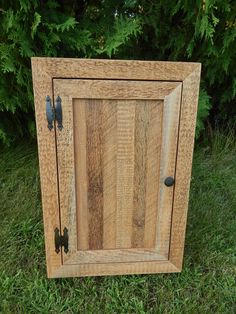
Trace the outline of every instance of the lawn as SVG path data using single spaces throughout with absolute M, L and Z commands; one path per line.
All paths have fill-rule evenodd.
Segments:
M 128 313 L 236 313 L 236 258 L 235 254 L 236 248 L 236 139 L 231 135 L 226 136 L 216 132 L 214 136 L 208 143 L 196 145 L 194 157 L 185 252 L 183 272 L 179 274 L 167 274 L 131 276 L 97 277 L 66 279 L 47 279 L 46 274 L 39 175 L 36 144 L 23 143 L 0 150 L 0 247 L 1 251 L 0 268 L 0 313 Z

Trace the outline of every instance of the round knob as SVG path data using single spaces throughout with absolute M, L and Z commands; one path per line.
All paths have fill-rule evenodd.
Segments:
M 167 177 L 164 182 L 166 186 L 171 187 L 169 186 L 173 186 L 175 181 L 173 177 Z

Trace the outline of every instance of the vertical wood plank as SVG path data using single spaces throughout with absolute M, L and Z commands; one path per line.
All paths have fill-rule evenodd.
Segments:
M 44 230 L 46 254 L 47 266 L 47 272 L 48 276 L 52 276 L 52 273 L 61 266 L 61 254 L 56 254 L 54 240 L 54 229 L 60 227 L 58 191 L 57 170 L 56 149 L 55 134 L 55 130 L 49 130 L 47 126 L 47 120 L 45 114 L 45 104 L 47 94 L 53 100 L 53 89 L 51 77 L 47 74 L 45 66 L 40 65 L 37 61 L 32 61 L 32 70 L 33 82 L 34 98 L 37 134 L 37 138 L 39 159 L 40 175 L 41 191 L 43 212 Z
M 103 100 L 102 109 L 102 117 L 103 121 L 102 125 L 103 129 L 102 134 L 103 156 L 103 163 L 102 167 L 103 171 L 103 248 L 107 249 L 116 248 L 116 209 L 117 205 L 116 200 L 116 186 L 117 170 L 116 166 L 117 150 L 117 101 L 113 100 Z
M 133 187 L 134 165 L 134 131 L 135 107 L 136 101 L 129 101 L 124 100 L 118 101 L 117 108 L 117 208 L 116 221 L 117 225 L 116 234 L 116 248 L 130 248 L 131 246 L 132 223 L 133 201 Z
M 149 104 L 145 101 L 138 101 L 135 107 L 135 133 L 134 156 L 134 178 L 133 187 L 134 191 L 133 200 L 133 208 L 132 243 L 132 247 L 135 248 L 143 247 L 145 218 L 146 198 L 146 178 L 147 144 L 147 135 L 150 119 L 150 115 Z
M 198 100 L 199 93 L 200 75 L 201 68 L 199 67 L 190 74 L 183 82 L 182 100 L 179 133 L 179 138 L 177 156 L 176 175 L 176 179 L 174 195 L 174 208 L 172 218 L 172 223 L 170 247 L 170 261 L 181 271 L 183 258 L 187 217 L 188 202 L 189 196 L 189 191 L 191 176 L 192 160 L 194 144 L 194 139 L 196 123 Z
M 74 131 L 74 138 L 75 172 L 75 183 L 76 195 L 77 217 L 77 241 L 79 250 L 85 250 L 89 248 L 88 237 L 88 215 L 87 192 L 87 177 L 86 146 L 87 136 L 86 123 L 85 100 L 81 99 L 74 99 L 73 102 Z
M 59 193 L 60 207 L 60 217 L 61 231 L 65 226 L 68 230 L 70 239 L 69 242 L 69 251 L 66 255 L 62 249 L 63 263 L 69 259 L 72 254 L 76 252 L 77 248 L 77 239 L 76 216 L 76 204 L 75 181 L 74 154 L 73 122 L 73 115 L 72 98 L 68 95 L 59 89 L 55 83 L 54 88 L 54 100 L 59 95 L 60 95 L 63 111 L 63 127 L 60 131 L 56 126 L 57 124 L 55 123 L 56 134 L 57 150 L 58 174 Z
M 87 165 L 88 187 L 88 196 L 89 230 L 89 249 L 102 249 L 103 233 L 103 185 L 102 162 L 102 100 L 91 99 L 86 101 L 86 111 L 87 133 Z
M 158 209 L 159 183 L 160 167 L 161 142 L 162 138 L 162 129 L 163 107 L 163 101 L 153 101 L 150 105 L 150 121 L 149 128 L 147 136 L 148 137 L 147 146 L 147 164 L 146 171 L 147 175 L 146 186 L 146 202 L 145 219 L 144 242 L 144 247 L 149 248 L 155 247 L 156 239 L 157 210 L 164 210 L 162 209 Z
M 159 252 L 165 256 L 168 256 L 169 252 L 170 231 L 171 227 L 171 217 L 173 206 L 173 196 L 174 186 L 168 187 L 164 185 L 165 178 L 170 176 L 174 178 L 175 177 L 176 161 L 176 157 L 178 136 L 179 122 L 179 117 L 181 98 L 181 83 L 174 91 L 167 96 L 164 101 L 163 114 L 163 134 L 162 139 L 160 172 L 159 181 L 160 183 L 158 204 L 157 221 L 156 247 Z

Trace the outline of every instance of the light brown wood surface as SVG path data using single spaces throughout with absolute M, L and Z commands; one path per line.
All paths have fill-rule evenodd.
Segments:
M 156 249 L 146 249 L 144 248 L 140 249 L 134 248 L 129 249 L 106 249 L 100 250 L 102 249 L 96 250 L 79 250 L 64 264 L 66 265 L 81 264 L 85 264 L 89 263 L 95 265 L 93 264 L 108 263 L 116 263 L 137 262 L 160 261 L 167 261 L 167 258 L 159 254 Z M 93 267 L 96 269 L 96 266 Z
M 57 147 L 61 224 L 70 230 L 70 248 L 69 253 L 63 255 L 63 261 L 67 264 L 81 263 L 81 255 L 77 251 L 88 250 L 88 256 L 83 252 L 84 260 L 88 260 L 91 255 L 89 251 L 111 249 L 115 261 L 116 249 L 155 248 L 155 257 L 161 256 L 167 260 L 169 249 L 171 214 L 173 199 L 173 187 L 162 187 L 166 176 L 174 175 L 181 94 L 181 84 L 177 82 L 161 82 L 93 80 L 54 79 L 54 98 L 60 95 L 63 105 L 63 131 L 57 131 Z M 133 256 L 127 251 L 127 257 L 123 250 L 117 262 L 132 261 Z M 146 255 L 143 249 L 143 259 L 150 260 L 154 256 Z M 107 255 L 104 250 L 103 262 Z M 111 94 L 114 99 L 108 99 Z M 141 254 L 136 254 L 137 259 Z
M 158 211 L 157 219 L 156 238 L 156 246 L 159 252 L 167 257 L 169 253 L 169 245 L 171 230 L 171 219 L 173 207 L 173 201 L 174 191 L 175 185 L 171 187 L 166 187 L 163 183 L 166 177 L 170 176 L 175 178 L 176 160 L 176 156 L 178 140 L 179 122 L 180 109 L 181 97 L 182 86 L 179 85 L 172 93 L 165 97 L 163 113 L 163 132 L 160 161 L 159 180 L 159 193 L 158 204 L 159 208 L 163 208 L 163 210 Z
M 42 192 L 48 277 L 54 277 L 171 272 L 180 271 L 182 266 L 189 185 L 190 181 L 192 156 L 200 73 L 200 64 L 188 63 L 67 59 L 33 58 L 32 63 Z M 45 98 L 48 94 L 53 100 L 58 94 L 62 98 L 63 116 L 63 131 L 54 128 L 51 132 L 46 128 L 45 109 Z M 56 254 L 54 244 L 54 228 L 59 226 L 62 230 L 66 226 L 69 231 L 69 254 Z M 175 186 L 166 188 L 163 183 L 166 176 L 175 176 Z
M 196 68 L 183 82 L 182 100 L 181 107 L 179 132 L 178 139 L 178 147 L 176 159 L 177 165 L 176 163 L 175 177 L 176 181 L 174 194 L 171 232 L 170 255 L 170 260 L 177 268 L 182 269 L 184 248 L 188 205 L 189 191 L 191 176 L 192 160 L 194 143 L 194 139 L 196 122 L 200 76 L 200 68 Z
M 113 249 L 116 245 L 116 241 L 117 223 L 116 219 L 117 201 L 116 197 L 117 179 L 117 159 L 116 161 L 117 151 L 116 147 L 117 139 L 117 101 L 111 100 L 105 100 L 103 107 L 103 171 L 103 226 L 103 249 Z
M 77 78 L 81 79 L 85 78 L 92 79 L 116 79 L 135 80 L 174 81 L 183 82 L 194 70 L 200 71 L 200 63 L 186 62 L 155 61 L 120 60 L 83 59 L 73 58 L 59 58 L 37 57 L 31 58 L 33 66 L 37 64 L 45 77 L 49 76 L 51 78 Z
M 88 241 L 88 213 L 87 186 L 87 171 L 86 148 L 85 150 L 86 144 L 87 133 L 86 124 L 86 119 L 85 102 L 79 99 L 73 102 L 73 111 L 72 113 L 74 118 L 73 123 L 74 144 L 75 146 L 82 149 L 74 150 L 74 156 L 75 160 L 80 160 L 80 162 L 75 164 L 75 177 L 76 195 L 77 216 L 75 220 L 77 221 L 77 235 L 75 234 L 77 242 L 77 247 L 81 249 L 81 250 L 85 250 L 89 248 Z M 83 207 L 83 210 L 78 210 Z
M 173 273 L 180 272 L 180 269 L 173 264 L 169 261 L 158 260 L 158 261 L 135 262 L 115 263 L 114 262 L 108 263 L 97 263 L 95 267 L 95 265 L 90 263 L 69 265 L 63 265 L 60 267 L 55 269 L 54 273 L 50 277 L 54 278 L 67 277 L 92 276 L 117 275 L 140 274 L 145 274 L 168 273 Z

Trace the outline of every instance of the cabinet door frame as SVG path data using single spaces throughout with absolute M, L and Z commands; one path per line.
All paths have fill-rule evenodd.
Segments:
M 97 275 L 132 274 L 174 272 L 180 272 L 182 268 L 188 203 L 195 129 L 197 111 L 201 64 L 196 63 L 153 61 L 134 61 L 90 59 L 55 58 L 41 58 L 35 57 L 31 59 L 32 67 L 38 147 L 40 172 L 43 213 L 47 267 L 48 278 Z M 57 159 L 55 133 L 48 130 L 45 112 L 45 98 L 48 94 L 53 101 L 53 81 L 57 78 L 104 79 L 162 81 L 178 82 L 182 83 L 182 90 L 179 131 L 176 161 L 176 170 L 172 216 L 169 261 L 153 261 L 139 266 L 134 262 L 119 265 L 111 264 L 100 264 L 96 266 L 96 271 L 91 271 L 88 264 L 74 265 L 62 265 L 62 255 L 55 253 L 54 230 L 60 226 L 59 198 L 58 198 Z

